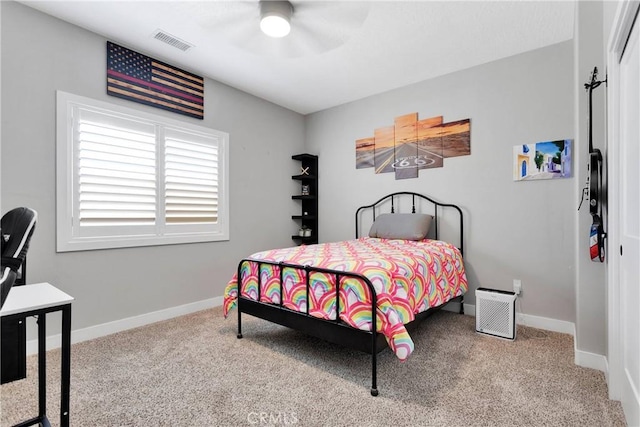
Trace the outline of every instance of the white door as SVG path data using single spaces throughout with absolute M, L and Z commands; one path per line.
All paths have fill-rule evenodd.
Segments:
M 621 400 L 629 425 L 640 425 L 638 410 L 640 387 L 640 39 L 640 25 L 637 21 L 632 30 L 620 61 L 620 105 L 620 135 L 620 195 L 619 202 L 620 224 L 620 286 L 619 290 L 620 300 L 620 348 Z

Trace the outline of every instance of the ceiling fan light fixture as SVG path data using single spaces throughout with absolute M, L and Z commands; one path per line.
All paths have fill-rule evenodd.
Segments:
M 261 18 L 260 27 L 263 32 L 270 37 L 279 38 L 283 37 L 289 34 L 291 28 L 290 23 L 290 19 L 293 11 L 293 7 L 289 1 L 275 1 L 263 0 L 260 2 L 261 12 Z

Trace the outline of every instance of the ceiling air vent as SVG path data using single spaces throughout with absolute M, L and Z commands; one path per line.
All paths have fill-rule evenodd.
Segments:
M 157 30 L 152 37 L 172 46 L 179 49 L 183 51 L 187 51 L 194 46 L 193 45 L 184 41 L 165 32 L 161 30 Z

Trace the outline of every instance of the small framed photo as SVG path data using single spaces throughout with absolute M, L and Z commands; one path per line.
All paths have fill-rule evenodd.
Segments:
M 302 184 L 301 193 L 303 196 L 307 196 L 310 195 L 310 186 L 308 185 L 303 185 Z

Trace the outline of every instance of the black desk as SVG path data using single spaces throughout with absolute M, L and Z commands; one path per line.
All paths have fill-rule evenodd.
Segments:
M 39 412 L 37 417 L 18 423 L 16 427 L 28 426 L 40 424 L 46 427 L 51 426 L 46 414 L 46 314 L 51 312 L 62 311 L 61 376 L 61 390 L 60 423 L 62 427 L 69 427 L 70 379 L 71 322 L 71 307 L 72 297 L 48 283 L 40 283 L 12 288 L 0 312 L 0 317 L 8 319 L 19 319 L 34 316 L 38 317 L 38 400 Z

